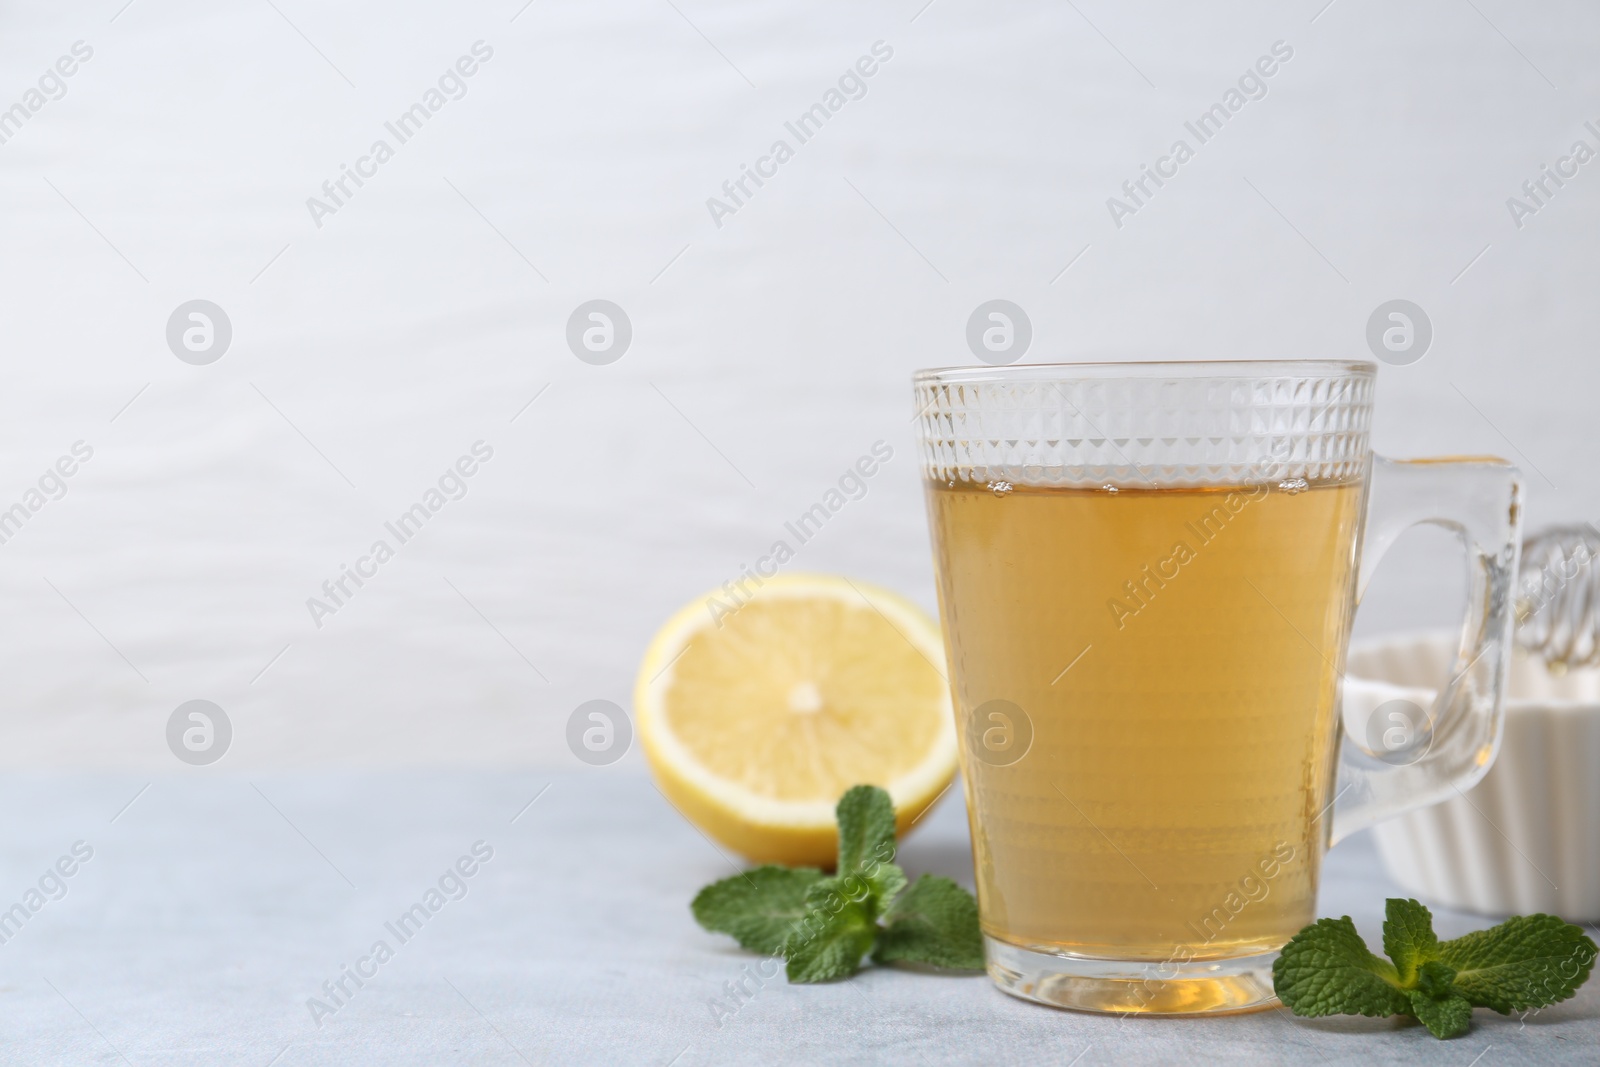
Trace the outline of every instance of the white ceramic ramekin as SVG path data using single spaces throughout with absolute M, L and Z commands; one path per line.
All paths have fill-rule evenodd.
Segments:
M 1548 912 L 1576 922 L 1600 920 L 1600 670 L 1584 669 L 1553 677 L 1540 662 L 1517 649 L 1513 656 L 1507 694 L 1504 738 L 1496 761 L 1479 785 L 1442 802 L 1379 824 L 1373 832 L 1388 874 L 1419 897 L 1453 908 L 1491 915 Z M 1411 635 L 1355 646 L 1349 652 L 1344 711 L 1346 725 L 1367 722 L 1385 701 L 1407 698 L 1427 707 L 1445 676 L 1455 645 L 1446 635 Z

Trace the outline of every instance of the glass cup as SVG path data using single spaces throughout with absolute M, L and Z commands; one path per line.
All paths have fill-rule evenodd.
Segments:
M 1284 361 L 1030 365 L 920 371 L 915 379 L 924 475 L 989 973 L 1005 992 L 1048 1004 L 1091 1011 L 1178 1014 L 1249 1010 L 1273 1003 L 1271 964 L 1284 943 L 1313 919 L 1319 869 L 1325 848 L 1357 829 L 1471 786 L 1488 770 L 1498 743 L 1520 525 L 1520 475 L 1493 457 L 1390 462 L 1368 446 L 1376 366 L 1365 362 Z M 1354 608 L 1379 557 L 1404 529 L 1422 522 L 1454 530 L 1468 553 L 1469 604 L 1452 673 L 1431 709 L 1394 700 L 1367 722 L 1344 722 L 1340 687 Z

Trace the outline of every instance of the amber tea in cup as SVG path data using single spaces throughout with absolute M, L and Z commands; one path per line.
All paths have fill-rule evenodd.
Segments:
M 980 912 L 991 975 L 1007 992 L 1060 1006 L 1115 1012 L 1187 1013 L 1243 1010 L 1272 1003 L 1271 962 L 1285 941 L 1314 919 L 1320 857 L 1331 840 L 1481 776 L 1494 738 L 1516 547 L 1516 471 L 1500 461 L 1397 463 L 1374 459 L 1367 444 L 1375 373 L 1371 364 L 1282 362 L 1024 366 L 924 372 L 917 377 L 926 492 L 973 843 Z M 1476 617 L 1469 621 L 1452 681 L 1407 759 L 1340 739 L 1340 681 L 1361 578 L 1400 530 L 1426 520 L 1456 528 L 1472 552 Z

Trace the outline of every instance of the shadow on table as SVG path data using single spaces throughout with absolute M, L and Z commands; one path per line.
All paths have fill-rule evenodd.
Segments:
M 1371 1018 L 1350 1015 L 1313 1018 L 1293 1017 L 1294 1024 L 1298 1027 L 1336 1034 L 1366 1034 L 1395 1032 L 1421 1026 L 1416 1021 L 1405 1017 Z

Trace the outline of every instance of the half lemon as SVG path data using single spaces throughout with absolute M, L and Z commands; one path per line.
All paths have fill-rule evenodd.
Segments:
M 715 840 L 755 862 L 831 867 L 837 854 L 835 806 L 842 793 L 858 783 L 886 788 L 895 806 L 898 832 L 903 835 L 951 783 L 958 758 L 941 631 L 919 607 L 885 589 L 843 577 L 799 574 L 771 577 L 749 592 L 715 591 L 683 607 L 657 633 L 643 658 L 634 693 L 639 738 L 660 789 L 684 816 Z

